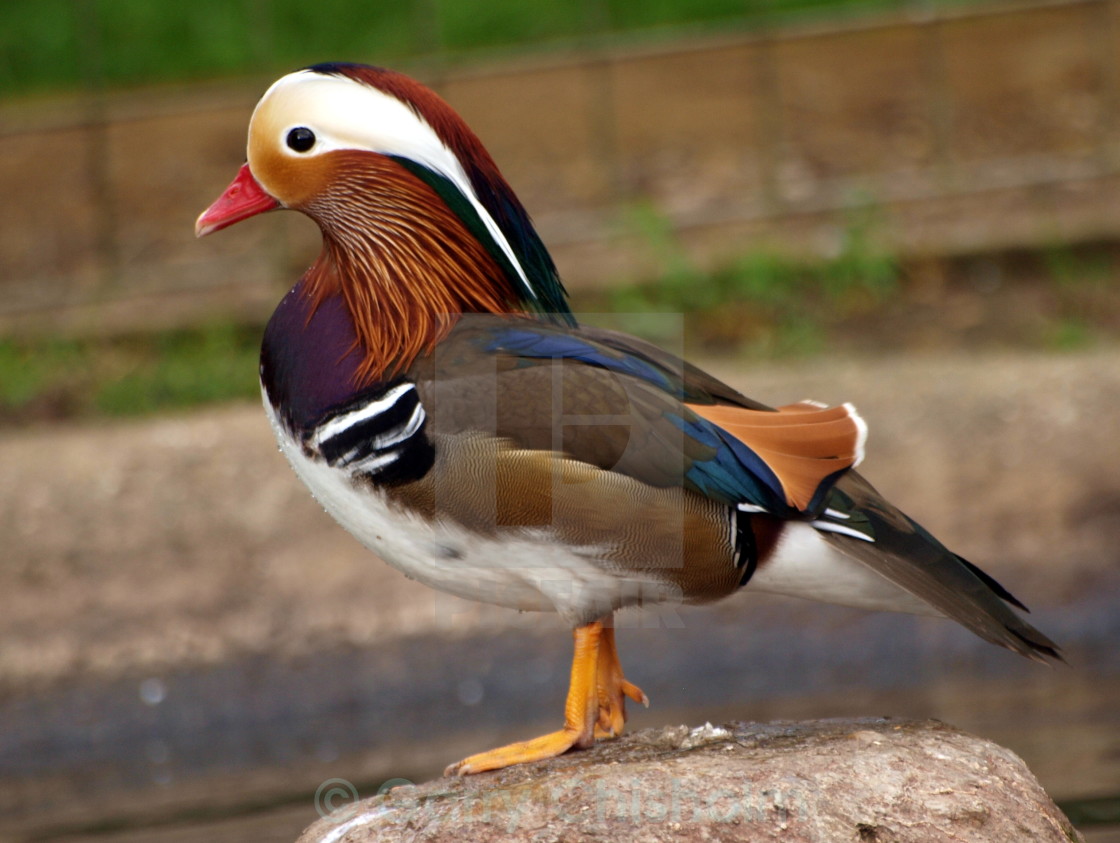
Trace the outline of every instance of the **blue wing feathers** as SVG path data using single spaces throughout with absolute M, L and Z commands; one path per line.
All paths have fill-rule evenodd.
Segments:
M 716 425 L 679 404 L 676 413 L 667 414 L 668 418 L 683 434 L 710 451 L 712 456 L 691 460 L 685 475 L 686 484 L 706 496 L 733 506 L 745 502 L 762 507 L 778 516 L 792 514 L 777 476 L 762 458 L 742 442 Z M 487 333 L 483 348 L 488 352 L 512 354 L 532 360 L 555 359 L 573 360 L 639 379 L 658 388 L 679 401 L 689 399 L 682 376 L 649 359 L 606 346 L 593 340 L 537 323 L 521 323 L 501 327 Z
M 598 344 L 574 335 L 536 330 L 532 326 L 510 327 L 495 333 L 485 350 L 492 352 L 502 351 L 538 359 L 573 359 L 623 374 L 630 375 L 652 384 L 679 398 L 683 398 L 683 385 L 680 378 L 671 378 L 666 370 L 650 362 Z
M 690 414 L 692 418 L 672 417 L 672 421 L 688 436 L 713 449 L 714 455 L 708 459 L 695 461 L 685 474 L 706 496 L 734 505 L 745 502 L 763 507 L 776 514 L 788 509 L 780 482 L 768 465 L 750 448 L 706 419 Z

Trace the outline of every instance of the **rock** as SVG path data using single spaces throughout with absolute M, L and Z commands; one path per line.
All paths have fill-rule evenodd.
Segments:
M 1082 839 L 1015 753 L 936 721 L 856 719 L 669 727 L 638 732 L 558 759 L 465 778 L 444 778 L 417 786 L 403 785 L 367 800 L 341 805 L 306 830 L 297 843 L 359 843 L 394 840 L 445 841 L 731 841 L 931 841 L 1074 841 Z

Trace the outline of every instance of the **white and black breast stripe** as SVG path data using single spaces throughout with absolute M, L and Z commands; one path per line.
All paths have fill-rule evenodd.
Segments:
M 431 446 L 425 434 L 427 416 L 414 384 L 409 382 L 397 382 L 364 392 L 353 401 L 332 413 L 311 432 L 307 442 L 311 451 L 320 455 L 329 465 L 346 470 L 349 474 L 379 483 L 420 478 L 430 468 L 432 460 Z

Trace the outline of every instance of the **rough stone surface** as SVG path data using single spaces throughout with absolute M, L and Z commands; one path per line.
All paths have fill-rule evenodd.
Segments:
M 668 727 L 643 731 L 556 759 L 466 778 L 444 778 L 417 786 L 403 785 L 366 800 L 347 804 L 323 803 L 334 810 L 305 831 L 297 843 L 364 843 L 368 841 L 659 841 L 910 841 L 1074 841 L 1082 839 L 1014 752 L 935 721 L 855 719 Z

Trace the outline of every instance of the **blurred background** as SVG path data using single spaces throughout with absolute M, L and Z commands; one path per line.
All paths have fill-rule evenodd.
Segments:
M 1031 606 L 1035 623 L 1063 645 L 1071 666 L 1046 669 L 989 646 L 950 624 L 742 594 L 709 610 L 673 609 L 620 617 L 623 665 L 654 703 L 632 726 L 831 716 L 938 717 L 1017 751 L 1092 842 L 1120 840 L 1120 449 L 1115 438 L 1120 397 L 1120 1 L 1003 2 L 911 0 L 493 0 L 489 2 L 306 0 L 40 0 L 0 4 L 0 792 L 0 840 L 293 840 L 322 806 L 322 783 L 340 778 L 365 798 L 391 778 L 427 779 L 466 753 L 553 727 L 566 686 L 570 639 L 557 620 L 467 604 L 412 584 L 367 554 L 318 509 L 278 455 L 257 401 L 256 354 L 263 321 L 318 250 L 315 226 L 297 215 L 272 215 L 195 242 L 192 222 L 237 172 L 251 108 L 275 76 L 318 60 L 353 60 L 397 67 L 435 87 L 479 134 L 533 215 L 581 312 L 626 314 L 752 396 L 776 405 L 806 398 L 857 403 L 871 428 L 867 474 L 883 492 Z

